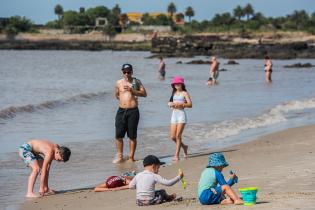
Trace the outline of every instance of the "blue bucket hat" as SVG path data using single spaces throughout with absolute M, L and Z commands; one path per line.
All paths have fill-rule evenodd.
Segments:
M 224 156 L 223 154 L 219 152 L 220 153 L 214 153 L 209 155 L 208 162 L 207 168 L 208 167 L 214 167 L 223 166 L 225 167 L 229 165 L 226 161 Z

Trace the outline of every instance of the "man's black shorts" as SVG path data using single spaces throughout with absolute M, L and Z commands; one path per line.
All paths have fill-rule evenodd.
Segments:
M 137 130 L 139 119 L 140 116 L 138 107 L 134 107 L 136 108 L 129 108 L 127 109 L 123 108 L 119 108 L 116 115 L 115 122 L 116 134 L 116 138 L 124 138 L 124 137 L 127 131 L 127 136 L 131 139 L 136 139 L 137 137 Z

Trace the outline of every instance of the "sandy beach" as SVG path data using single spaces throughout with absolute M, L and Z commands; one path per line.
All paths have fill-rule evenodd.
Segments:
M 239 182 L 232 188 L 237 189 L 243 187 L 255 186 L 259 188 L 257 204 L 249 208 L 254 209 L 314 209 L 315 201 L 315 146 L 314 142 L 315 136 L 315 125 L 289 129 L 264 136 L 250 142 L 218 150 L 224 152 L 226 159 L 231 165 L 224 170 L 225 177 L 231 168 L 239 177 Z M 30 200 L 23 203 L 21 209 L 26 210 L 49 209 L 62 210 L 88 209 L 92 210 L 105 209 L 138 209 L 135 203 L 135 190 L 128 190 L 113 192 L 94 193 L 91 189 L 80 189 L 78 190 L 72 190 L 49 196 L 40 199 Z M 207 162 L 207 154 L 213 150 L 208 153 L 196 155 L 188 160 L 169 166 L 161 168 L 160 174 L 166 178 L 170 178 L 176 175 L 178 168 L 183 168 L 188 186 L 184 191 L 179 183 L 172 187 L 166 188 L 167 192 L 176 194 L 183 197 L 183 201 L 176 201 L 159 205 L 140 208 L 163 209 L 245 209 L 250 207 L 233 205 L 223 206 L 219 205 L 211 206 L 201 206 L 196 196 L 196 191 L 201 171 L 205 166 Z M 161 187 L 157 185 L 157 189 Z

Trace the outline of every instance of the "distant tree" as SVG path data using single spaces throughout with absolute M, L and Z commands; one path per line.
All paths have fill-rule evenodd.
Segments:
M 192 18 L 195 14 L 193 8 L 189 6 L 189 7 L 186 8 L 185 15 L 189 18 L 189 22 L 191 22 L 191 16 Z
M 114 26 L 112 25 L 109 25 L 105 26 L 105 27 L 103 31 L 104 33 L 108 35 L 110 39 L 116 35 L 117 33 L 117 32 Z
M 27 32 L 31 30 L 33 26 L 33 24 L 28 18 L 19 16 L 13 16 L 9 18 L 8 18 L 2 26 L 3 29 L 2 29 L 6 34 L 9 39 L 14 39 L 15 35 L 16 35 L 20 32 Z
M 244 10 L 244 16 L 245 14 L 247 16 L 247 20 L 249 20 L 249 17 L 253 15 L 254 15 L 254 10 L 251 4 L 248 4 L 244 7 L 243 12 Z
M 285 22 L 287 21 L 285 17 L 279 17 L 275 18 L 268 18 L 268 21 L 266 22 L 271 23 L 272 27 L 276 29 L 283 29 L 284 25 Z
M 58 20 L 54 20 L 52 21 L 48 21 L 45 25 L 45 27 L 53 29 L 61 29 L 61 26 L 59 21 Z
M 156 17 L 155 18 L 151 16 L 147 13 L 146 13 L 142 16 L 141 20 L 144 26 L 145 25 L 170 25 L 172 24 L 172 20 L 166 15 L 165 14 L 161 14 Z
M 228 12 L 224 13 L 221 15 L 222 20 L 222 24 L 225 25 L 231 25 L 232 24 L 234 20 L 230 13 Z
M 202 31 L 201 27 L 202 23 L 201 25 L 198 21 L 195 20 L 192 20 L 189 24 L 189 26 L 193 32 L 196 31 L 200 32 L 201 31 Z
M 233 11 L 234 17 L 236 17 L 239 21 L 244 15 L 244 11 L 240 5 L 238 5 Z
M 121 31 L 121 27 L 119 23 L 120 19 L 119 21 L 119 16 L 117 16 L 113 13 L 110 13 L 107 18 L 108 20 L 109 25 L 113 26 L 115 29 L 116 33 Z
M 121 9 L 117 3 L 112 9 L 112 13 L 117 16 L 119 16 L 121 13 Z
M 8 19 L 7 26 L 11 27 L 16 29 L 17 32 L 25 32 L 29 31 L 32 27 L 33 25 L 32 21 L 25 17 L 17 16 L 13 16 Z
M 307 24 L 309 20 L 309 16 L 308 15 L 305 11 L 306 10 L 297 11 L 296 9 L 291 16 L 290 15 L 292 21 L 295 22 L 296 29 L 300 30 L 300 29 L 304 28 Z
M 87 9 L 85 13 L 87 16 L 89 21 L 88 25 L 94 26 L 95 24 L 95 19 L 100 17 L 104 18 L 108 18 L 108 16 L 109 16 L 111 12 L 107 7 L 103 6 L 98 6 L 94 8 L 91 8 Z
M 84 7 L 80 7 L 79 9 L 79 13 L 82 13 L 80 14 L 85 13 L 85 8 Z
M 143 25 L 149 25 L 146 23 L 148 23 L 150 18 L 149 13 L 144 13 L 141 18 L 141 21 Z
M 172 1 L 168 6 L 167 8 L 167 12 L 169 13 L 171 18 L 173 18 L 173 16 L 176 12 L 177 10 L 175 5 Z
M 78 13 L 75 11 L 70 10 L 65 12 L 64 11 L 63 18 L 63 24 L 66 26 L 76 26 L 80 25 L 79 22 Z
M 253 15 L 252 19 L 260 21 L 262 21 L 266 18 L 264 16 L 261 12 L 257 12 L 257 13 Z
M 153 25 L 166 25 L 164 26 L 168 25 L 171 25 L 172 23 L 172 22 L 165 14 L 161 14 L 159 15 L 155 18 L 153 18 Z
M 60 21 L 62 16 L 63 16 L 64 10 L 63 12 L 63 7 L 61 5 L 57 4 L 54 9 L 55 14 L 58 16 L 58 20 Z
M 233 23 L 234 19 L 233 18 L 229 12 L 225 12 L 227 13 L 217 14 L 215 16 L 212 20 L 213 25 L 220 26 L 229 26 Z
M 9 39 L 13 40 L 15 37 L 19 32 L 16 28 L 10 25 L 9 25 L 5 27 L 4 31 L 8 39 Z

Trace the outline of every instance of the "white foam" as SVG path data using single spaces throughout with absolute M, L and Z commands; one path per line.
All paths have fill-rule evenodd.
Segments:
M 293 111 L 315 108 L 315 98 L 305 100 L 297 101 L 293 101 L 278 105 L 271 109 L 265 113 L 256 117 L 250 118 L 244 118 L 231 121 L 225 121 L 209 126 L 192 125 L 189 129 L 191 133 L 189 134 L 195 139 L 200 141 L 204 141 L 206 139 L 221 139 L 238 134 L 245 130 L 258 128 L 268 126 L 286 121 L 286 114 Z M 198 129 L 195 128 L 198 127 Z

